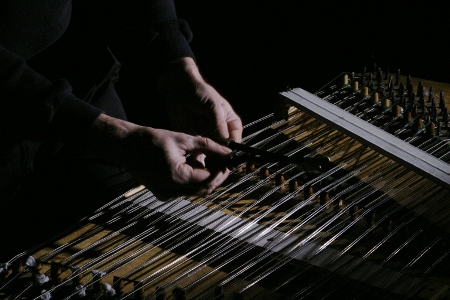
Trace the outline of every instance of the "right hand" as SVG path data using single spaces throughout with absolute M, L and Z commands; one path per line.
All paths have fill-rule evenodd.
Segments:
M 194 60 L 189 57 L 185 57 L 178 60 L 171 62 L 160 76 L 158 80 L 158 87 L 159 91 L 165 98 L 168 109 L 168 115 L 174 130 L 183 132 L 194 135 L 199 135 L 211 138 L 218 141 L 224 141 L 231 139 L 237 142 L 241 142 L 243 129 L 242 122 L 240 118 L 233 109 L 229 102 L 212 86 L 204 80 Z
M 205 169 L 203 157 L 209 155 L 213 157 L 225 156 L 232 151 L 208 138 L 188 135 L 187 134 L 141 126 L 101 114 L 94 123 L 90 137 L 96 153 L 129 171 L 139 183 L 144 185 L 153 192 L 158 199 L 165 200 L 178 196 L 198 194 L 202 195 L 209 194 L 227 178 L 229 171 L 225 166 L 219 167 L 215 163 L 213 169 Z M 191 160 L 186 159 L 190 155 Z

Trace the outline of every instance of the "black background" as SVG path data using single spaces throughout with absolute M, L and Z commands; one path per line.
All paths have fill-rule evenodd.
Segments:
M 191 45 L 202 74 L 219 92 L 225 96 L 242 118 L 245 124 L 273 111 L 278 93 L 287 89 L 297 87 L 313 92 L 343 72 L 361 72 L 366 67 L 370 72 L 375 64 L 386 72 L 388 67 L 391 72 L 401 69 L 401 74 L 443 82 L 449 82 L 448 73 L 450 62 L 446 55 L 450 52 L 448 11 L 444 1 L 331 1 L 267 0 L 175 0 L 178 17 L 184 19 L 189 23 L 194 35 Z M 91 29 L 102 23 L 101 14 L 106 1 L 75 1 L 72 21 L 68 31 L 58 43 L 37 58 L 34 67 L 44 66 L 45 72 L 50 78 L 59 76 L 64 65 L 69 69 L 78 69 L 74 76 L 69 70 L 67 78 L 77 88 L 79 80 L 84 81 L 95 73 L 91 63 L 95 56 L 88 46 L 97 43 L 98 36 Z M 141 98 L 152 98 L 145 89 L 135 95 L 122 94 L 121 99 L 130 109 L 131 119 L 141 120 L 139 113 L 149 109 L 131 103 L 142 102 Z M 123 75 L 118 88 L 131 84 L 137 85 L 134 78 L 128 79 Z M 81 66 L 75 56 L 87 58 L 86 66 Z M 53 73 L 49 65 L 54 65 Z M 145 77 L 144 73 L 135 77 Z M 142 80 L 142 86 L 148 85 Z M 59 62 L 55 63 L 59 54 Z
M 289 87 L 300 87 L 313 92 L 344 71 L 361 72 L 365 66 L 372 71 L 374 63 L 386 71 L 387 67 L 393 72 L 400 68 L 402 74 L 449 83 L 448 72 L 450 64 L 447 55 L 450 51 L 448 11 L 444 1 L 300 1 L 290 0 L 268 1 L 217 1 L 176 1 L 178 17 L 187 20 L 194 34 L 192 46 L 203 75 L 230 101 L 246 123 L 273 110 L 273 106 L 277 93 Z

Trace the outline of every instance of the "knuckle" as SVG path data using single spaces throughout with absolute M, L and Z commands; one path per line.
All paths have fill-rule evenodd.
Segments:
M 180 165 L 179 164 L 178 168 L 174 169 L 172 173 L 171 174 L 171 180 L 176 184 L 180 184 L 184 185 L 189 183 L 190 179 L 192 176 L 192 172 L 189 172 L 189 169 L 184 168 Z
M 199 143 L 201 147 L 208 149 L 211 148 L 212 144 L 212 140 L 211 140 L 208 138 L 204 137 L 200 137 L 199 139 Z

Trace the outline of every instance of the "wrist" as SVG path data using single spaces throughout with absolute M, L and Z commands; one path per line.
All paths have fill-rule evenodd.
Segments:
M 91 149 L 95 155 L 116 164 L 123 165 L 126 154 L 127 141 L 132 131 L 139 127 L 138 125 L 120 119 L 114 118 L 104 114 L 100 114 L 93 124 L 92 124 L 88 139 Z
M 195 78 L 202 78 L 201 76 L 197 65 L 193 58 L 189 57 L 184 57 L 174 61 L 169 64 L 169 68 L 171 67 L 175 69 L 176 69 L 176 71 L 182 72 L 191 76 Z
M 166 68 L 163 73 L 159 76 L 157 85 L 160 92 L 165 96 L 179 96 L 180 94 L 196 92 L 195 91 L 199 83 L 203 83 L 204 81 L 201 75 L 197 65 L 193 58 L 189 57 L 184 57 L 171 62 Z

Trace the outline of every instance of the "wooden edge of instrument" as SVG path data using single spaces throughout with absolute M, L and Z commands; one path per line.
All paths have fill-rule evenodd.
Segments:
M 449 165 L 435 157 L 417 148 L 365 121 L 324 100 L 319 97 L 300 88 L 296 88 L 279 94 L 291 104 L 302 110 L 321 121 L 341 131 L 406 167 L 413 170 L 443 187 L 450 189 L 450 170 Z

